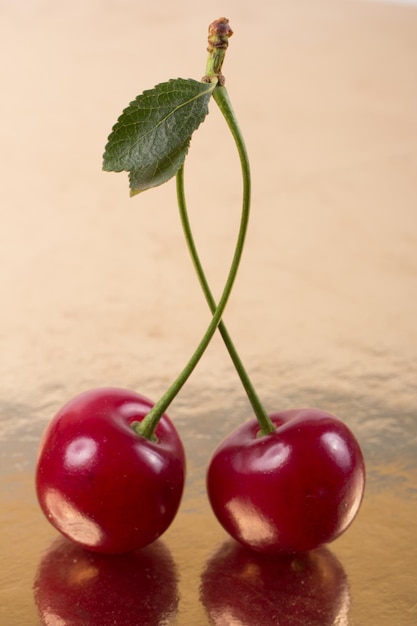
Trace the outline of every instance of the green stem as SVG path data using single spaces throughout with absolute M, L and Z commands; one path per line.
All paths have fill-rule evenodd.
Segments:
M 211 340 L 220 322 L 235 280 L 243 251 L 248 223 L 250 208 L 250 177 L 249 164 L 244 143 L 229 101 L 225 88 L 216 86 L 213 95 L 221 110 L 235 139 L 242 165 L 243 179 L 243 194 L 241 219 L 237 241 L 233 258 L 224 289 L 217 306 L 214 311 L 212 319 L 202 339 L 188 362 L 180 374 L 141 422 L 135 422 L 132 426 L 139 434 L 149 439 L 153 439 L 156 427 L 163 414 L 186 382 L 198 363 Z
M 265 435 L 274 431 L 275 427 L 263 406 L 244 366 L 224 322 L 220 320 L 218 328 L 253 409 L 260 426 L 260 434 Z M 213 315 L 216 310 L 217 306 L 211 291 L 199 257 L 191 229 L 187 209 L 184 188 L 184 165 L 178 171 L 176 179 L 178 205 L 185 238 L 202 290 Z M 245 193 L 250 197 L 250 169 L 245 145 L 229 100 L 226 89 L 222 87 L 217 87 L 214 92 L 214 96 L 229 125 L 237 146 L 241 162 Z

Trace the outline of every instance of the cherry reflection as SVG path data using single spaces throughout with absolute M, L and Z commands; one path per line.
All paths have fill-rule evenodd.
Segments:
M 247 550 L 234 541 L 227 541 L 208 562 L 201 578 L 200 597 L 208 616 L 210 625 L 219 626 L 347 626 L 350 598 L 347 577 L 341 564 L 328 549 L 322 548 L 297 556 L 270 559 L 264 556 Z
M 115 556 L 107 556 L 86 551 L 64 538 L 58 538 L 47 551 L 39 565 L 34 584 L 35 601 L 38 609 L 42 624 L 46 626 L 142 626 L 158 626 L 169 623 L 176 615 L 178 603 L 177 576 L 175 564 L 164 543 L 157 541 L 151 545 L 127 555 Z

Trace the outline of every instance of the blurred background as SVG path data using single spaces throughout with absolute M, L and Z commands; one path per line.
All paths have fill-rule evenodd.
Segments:
M 342 624 L 412 625 L 416 621 L 415 578 L 416 493 L 417 205 L 417 3 L 310 0 L 263 2 L 226 0 L 205 5 L 190 1 L 74 0 L 70 3 L 47 0 L 0 0 L 0 141 L 2 156 L 0 175 L 0 393 L 1 533 L 0 616 L 7 625 L 39 624 L 31 587 L 40 556 L 55 536 L 37 509 L 32 484 L 39 436 L 60 405 L 86 388 L 109 385 L 132 388 L 156 401 L 185 364 L 211 319 L 188 256 L 176 207 L 175 181 L 130 199 L 126 174 L 102 173 L 101 160 L 107 137 L 122 109 L 142 91 L 173 77 L 201 79 L 205 70 L 208 24 L 220 16 L 227 16 L 234 31 L 223 67 L 227 88 L 247 144 L 253 175 L 252 214 L 244 257 L 224 319 L 266 408 L 271 411 L 300 406 L 317 406 L 341 416 L 358 436 L 368 462 L 368 491 L 361 514 L 351 530 L 334 547 L 350 581 L 352 605 Z M 171 406 L 170 414 L 185 440 L 189 462 L 189 480 L 182 510 L 166 537 L 182 575 L 177 624 L 209 624 L 198 597 L 198 578 L 203 564 L 224 536 L 211 515 L 204 493 L 204 473 L 212 448 L 233 428 L 252 414 L 221 339 L 216 336 L 185 388 Z M 187 197 L 197 244 L 214 293 L 219 297 L 228 271 L 240 217 L 241 188 L 239 164 L 223 119 L 212 101 L 206 121 L 194 135 L 185 169 Z

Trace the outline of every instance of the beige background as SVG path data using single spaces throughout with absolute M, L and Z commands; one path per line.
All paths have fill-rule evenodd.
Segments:
M 176 207 L 174 181 L 130 200 L 126 176 L 101 173 L 101 157 L 109 130 L 124 107 L 140 92 L 174 76 L 200 78 L 205 70 L 207 26 L 213 19 L 226 14 L 234 31 L 224 67 L 228 90 L 247 142 L 253 173 L 252 215 L 244 257 L 225 320 L 268 410 L 313 404 L 339 414 L 356 432 L 368 459 L 368 491 L 361 514 L 351 530 L 332 547 L 348 573 L 353 603 L 343 625 L 411 626 L 417 619 L 415 588 L 416 483 L 417 231 L 417 8 L 384 3 L 319 0 L 260 2 L 229 0 L 208 3 L 128 0 L 51 1 L 1 0 L 0 5 L 0 130 L 2 158 L 0 173 L 0 445 L 1 479 L 0 624 L 39 624 L 31 588 L 40 555 L 56 535 L 39 513 L 33 492 L 32 479 L 39 434 L 57 409 L 77 392 L 93 386 L 112 385 L 133 388 L 157 400 L 187 360 L 211 319 L 186 252 Z M 182 510 L 165 538 L 181 571 L 179 625 L 208 623 L 198 599 L 198 581 L 204 562 L 225 536 L 212 517 L 204 493 L 204 469 L 213 446 L 233 427 L 251 414 L 222 342 L 217 337 L 169 412 L 183 435 L 189 460 L 189 483 Z M 232 143 L 213 101 L 207 120 L 194 136 L 186 167 L 188 201 L 198 244 L 215 294 L 220 294 L 233 250 L 240 209 L 239 168 Z

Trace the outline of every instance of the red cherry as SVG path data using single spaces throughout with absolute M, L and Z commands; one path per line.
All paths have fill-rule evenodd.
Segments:
M 85 548 L 102 553 L 123 553 L 145 546 L 159 537 L 168 527 L 176 515 L 182 495 L 185 476 L 185 458 L 183 446 L 175 427 L 166 415 L 161 418 L 155 431 L 156 441 L 151 441 L 137 434 L 130 424 L 144 418 L 153 405 L 149 400 L 131 391 L 112 388 L 90 390 L 77 396 L 62 408 L 49 424 L 42 438 L 36 470 L 36 489 L 40 505 L 49 522 L 63 534 Z
M 259 423 L 254 419 L 239 427 L 220 444 L 210 462 L 207 475 L 207 489 L 212 508 L 219 521 L 229 534 L 244 545 L 260 552 L 271 553 L 287 552 L 291 553 L 307 551 L 334 540 L 344 532 L 356 516 L 362 500 L 365 482 L 365 467 L 360 447 L 351 431 L 336 417 L 324 411 L 312 409 L 298 409 L 272 414 L 271 418 L 277 429 L 273 433 L 259 437 Z
M 207 564 L 201 579 L 201 600 L 209 617 L 210 624 L 221 626 L 228 624 L 246 624 L 268 626 L 280 624 L 287 626 L 330 626 L 346 623 L 350 600 L 350 596 L 347 578 L 342 566 L 333 554 L 324 547 L 304 554 L 271 558 L 246 549 L 235 542 L 227 541 Z
M 166 546 L 160 540 L 138 551 L 112 557 L 87 551 L 60 536 L 49 548 L 39 565 L 34 584 L 34 595 L 42 625 L 107 626 L 116 624 L 123 626 L 132 626 L 145 624 L 154 625 L 166 623 L 176 615 L 178 602 L 177 575 L 173 560 Z

